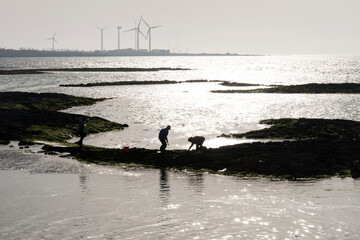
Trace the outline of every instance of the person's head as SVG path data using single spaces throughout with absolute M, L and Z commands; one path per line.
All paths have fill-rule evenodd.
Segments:
M 167 127 L 168 130 L 171 130 L 171 126 L 169 124 Z

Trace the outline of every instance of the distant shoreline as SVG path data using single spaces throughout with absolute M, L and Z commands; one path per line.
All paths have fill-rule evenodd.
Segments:
M 248 54 L 226 53 L 171 53 L 170 50 L 166 50 L 160 49 L 149 52 L 145 50 L 123 49 L 118 50 L 90 51 L 68 50 L 57 50 L 53 51 L 49 50 L 23 49 L 18 50 L 10 49 L 0 48 L 0 58 L 5 57 L 100 57 L 115 56 L 119 57 L 124 56 L 124 57 L 135 56 L 263 56 L 256 54 Z
M 167 68 L 164 67 L 160 68 L 54 68 L 32 69 L 24 69 L 4 70 L 0 70 L 0 75 L 6 75 L 27 74 L 41 74 L 55 72 L 144 72 L 165 71 L 183 71 L 190 70 L 192 69 L 184 68 Z

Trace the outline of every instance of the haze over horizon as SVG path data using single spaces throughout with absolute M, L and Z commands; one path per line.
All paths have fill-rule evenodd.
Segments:
M 47 39 L 52 37 L 56 32 L 56 40 L 55 49 L 84 50 L 100 50 L 100 31 L 96 26 L 103 28 L 109 26 L 104 32 L 104 50 L 110 50 L 117 49 L 117 27 L 121 25 L 121 48 L 135 48 L 135 32 L 123 32 L 129 29 L 133 28 L 142 15 L 146 22 L 153 26 L 163 26 L 152 31 L 152 49 L 168 49 L 173 52 L 192 53 L 224 53 L 255 54 L 345 54 L 360 55 L 360 0 L 292 0 L 225 0 L 221 1 L 215 0 L 178 1 L 160 0 L 125 0 L 121 1 L 113 0 L 64 0 L 60 1 L 50 0 L 0 0 L 0 48 L 16 49 L 25 48 L 48 50 L 52 48 L 52 41 Z M 148 43 L 144 38 L 140 36 L 140 49 L 148 49 Z M 147 27 L 143 23 L 140 28 L 146 35 Z

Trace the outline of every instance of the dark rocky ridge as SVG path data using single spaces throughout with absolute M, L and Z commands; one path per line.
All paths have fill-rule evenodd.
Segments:
M 278 85 L 272 86 L 269 88 L 263 88 L 247 90 L 214 90 L 210 92 L 217 93 L 289 93 L 299 93 L 297 94 L 306 93 L 312 94 L 329 93 L 345 93 L 343 94 L 356 93 L 356 94 L 360 93 L 360 84 L 356 83 L 341 83 L 327 84 L 309 83 L 311 84 L 293 85 L 288 86 Z
M 245 138 L 258 139 L 286 139 L 307 140 L 311 139 L 316 140 L 332 140 L 334 139 L 339 140 L 343 139 L 352 140 L 360 140 L 360 122 L 348 120 L 334 119 L 308 119 L 302 118 L 298 119 L 288 118 L 282 119 L 273 119 L 263 120 L 258 123 L 262 124 L 271 125 L 270 127 L 265 129 L 238 134 L 235 133 L 227 135 L 220 135 L 223 137 Z
M 105 82 L 97 82 L 93 83 L 77 84 L 61 84 L 58 86 L 63 87 L 88 87 L 107 86 L 113 86 L 132 85 L 144 85 L 163 84 L 170 84 L 189 83 L 197 83 L 210 82 L 207 80 L 197 79 L 199 80 L 173 81 L 175 80 L 163 80 L 155 81 L 157 80 L 145 81 L 125 81 Z
M 158 168 L 171 168 L 180 170 L 207 171 L 211 173 L 218 173 L 243 177 L 249 177 L 268 176 L 276 178 L 295 179 L 318 178 L 334 176 L 348 177 L 351 176 L 356 178 L 360 177 L 360 150 L 359 152 L 360 141 L 340 140 L 333 141 L 321 140 L 313 140 L 309 141 L 296 141 L 274 142 L 263 143 L 259 142 L 221 147 L 217 149 L 205 149 L 199 152 L 183 150 L 175 150 L 159 153 L 155 150 L 134 148 L 127 152 L 117 149 L 96 148 L 87 146 L 80 151 L 76 148 L 44 146 L 45 152 L 66 152 L 81 161 L 92 163 L 107 165 L 114 165 L 122 163 L 135 164 Z

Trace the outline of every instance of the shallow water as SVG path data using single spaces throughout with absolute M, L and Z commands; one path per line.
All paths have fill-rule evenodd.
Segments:
M 106 167 L 83 164 L 69 158 L 37 154 L 41 146 L 32 146 L 28 149 L 19 150 L 16 143 L 11 143 L 16 147 L 0 146 L 0 239 L 231 239 L 359 239 L 360 193 L 360 181 L 351 179 L 330 179 L 304 182 L 272 181 L 265 179 L 241 179 L 216 175 L 143 169 L 133 169 L 122 166 Z M 59 84 L 136 80 L 176 80 L 181 81 L 195 79 L 222 80 L 266 84 L 283 84 L 360 82 L 360 57 L 286 56 L 264 56 L 260 57 L 197 57 L 71 58 L 0 58 L 0 68 L 109 67 L 178 67 L 194 69 L 190 71 L 168 71 L 141 73 L 57 73 L 38 75 L 24 75 L 0 76 L 0 91 L 56 92 L 89 97 L 107 97 L 112 99 L 89 106 L 69 109 L 64 112 L 98 116 L 121 123 L 129 123 L 129 129 L 87 136 L 84 140 L 85 144 L 109 147 L 121 147 L 125 144 L 134 147 L 159 148 L 157 136 L 159 129 L 169 124 L 173 126 L 169 135 L 170 149 L 188 149 L 187 137 L 194 135 L 206 136 L 205 147 L 215 147 L 246 141 L 217 138 L 219 134 L 234 132 L 239 133 L 266 127 L 258 124 L 261 119 L 287 117 L 336 118 L 360 121 L 359 94 L 214 94 L 209 90 L 230 89 L 215 83 L 184 83 L 171 85 L 121 86 L 86 88 L 60 88 Z
M 201 174 L 152 169 L 129 169 L 122 166 L 106 167 L 82 164 L 71 159 L 27 153 L 16 148 L 10 149 L 7 145 L 0 150 L 0 213 L 0 239 L 170 239 L 356 239 L 360 237 L 358 230 L 360 226 L 358 219 L 360 212 L 360 181 L 349 179 L 331 179 L 315 181 L 294 182 L 259 179 L 248 180 L 217 175 Z M 36 146 L 27 151 L 37 151 Z
M 182 81 L 196 79 L 219 80 L 266 84 L 282 84 L 325 83 L 360 82 L 360 57 L 322 56 L 261 56 L 257 57 L 114 57 L 92 58 L 6 58 L 0 59 L 0 68 L 45 68 L 68 67 L 155 67 L 190 68 L 190 71 L 130 72 L 107 73 L 65 72 L 37 75 L 22 75 L 0 76 L 0 91 L 60 92 L 73 95 L 99 98 L 106 97 L 111 99 L 91 106 L 69 109 L 65 112 L 99 116 L 118 123 L 127 123 L 130 127 L 124 131 L 118 131 L 85 137 L 84 144 L 108 147 L 121 147 L 125 145 L 133 147 L 158 148 L 160 143 L 157 138 L 159 130 L 168 125 L 173 126 L 169 136 L 170 144 L 169 149 L 188 148 L 187 140 L 190 136 L 201 135 L 206 138 L 204 145 L 208 147 L 218 147 L 224 145 L 244 142 L 244 140 L 235 140 L 217 139 L 218 135 L 232 133 L 241 133 L 266 127 L 258 124 L 261 119 L 286 117 L 329 118 L 360 120 L 360 110 L 357 105 L 360 100 L 359 94 L 214 94 L 210 90 L 229 89 L 236 89 L 236 87 L 224 87 L 215 82 L 207 83 L 186 83 L 167 85 L 109 86 L 80 88 L 72 87 L 59 87 L 59 84 L 75 84 L 93 82 L 156 80 L 171 80 Z

